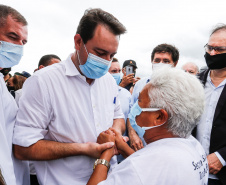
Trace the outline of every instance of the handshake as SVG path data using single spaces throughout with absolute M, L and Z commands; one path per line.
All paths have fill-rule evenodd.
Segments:
M 114 128 L 109 128 L 109 129 L 100 133 L 97 139 L 97 143 L 100 144 L 102 144 L 109 143 L 111 147 L 108 148 L 103 151 L 103 152 L 107 150 L 108 150 L 108 152 L 111 156 L 112 158 L 114 155 L 118 155 L 120 154 L 125 158 L 126 158 L 133 153 L 134 153 L 134 150 L 131 148 L 129 146 L 126 142 L 130 139 L 129 138 L 125 136 L 122 136 L 121 133 L 117 132 Z

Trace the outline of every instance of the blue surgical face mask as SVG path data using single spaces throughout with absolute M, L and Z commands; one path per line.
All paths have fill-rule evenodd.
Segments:
M 160 110 L 160 108 L 140 108 L 139 104 L 138 106 L 138 100 L 133 106 L 131 109 L 131 110 L 128 116 L 130 121 L 131 125 L 135 131 L 136 131 L 140 138 L 144 137 L 145 131 L 146 130 L 153 128 L 158 127 L 164 124 L 164 123 L 160 125 L 148 127 L 141 127 L 138 125 L 137 124 L 135 119 L 136 117 L 137 116 L 141 114 L 141 112 L 146 112 L 144 111 L 153 112 Z
M 79 67 L 82 73 L 88 78 L 93 79 L 97 79 L 105 75 L 108 71 L 111 65 L 111 61 L 106 60 L 99 57 L 93 54 L 89 53 L 88 52 L 86 48 L 85 43 L 84 46 L 88 56 L 87 59 L 86 63 L 82 65 L 81 64 L 78 52 L 77 51 L 78 57 L 79 63 L 80 63 Z
M 120 81 L 121 81 L 121 77 L 120 73 L 112 73 L 113 78 L 116 80 L 117 85 L 119 85 Z
M 21 58 L 23 54 L 23 47 L 22 45 L 18 45 L 3 41 L 0 41 L 0 67 L 3 68 L 9 68 L 14 66 L 18 64 L 21 59 Z

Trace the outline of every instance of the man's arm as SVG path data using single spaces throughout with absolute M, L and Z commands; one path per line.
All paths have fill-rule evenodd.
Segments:
M 140 150 L 142 147 L 143 149 L 143 144 L 141 139 L 139 137 L 136 132 L 133 128 L 130 123 L 129 118 L 127 120 L 127 128 L 129 139 L 130 144 L 131 148 L 135 151 Z
M 67 157 L 79 155 L 86 155 L 95 158 L 99 158 L 102 152 L 107 149 L 112 147 L 115 143 L 110 142 L 102 144 L 92 143 L 91 142 L 85 143 L 62 143 L 53 141 L 43 140 L 39 140 L 39 141 L 32 145 L 28 147 L 23 147 L 18 145 L 14 145 L 14 153 L 15 157 L 21 160 L 53 160 L 62 158 Z
M 124 134 L 126 128 L 125 123 L 125 122 L 124 118 L 120 118 L 118 119 L 114 119 L 112 128 L 113 128 L 119 133 L 122 135 Z

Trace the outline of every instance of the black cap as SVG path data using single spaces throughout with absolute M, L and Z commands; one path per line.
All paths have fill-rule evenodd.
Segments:
M 124 60 L 123 67 L 123 68 L 129 65 L 134 66 L 136 69 L 137 67 L 136 62 L 133 60 L 126 60 L 125 62 Z

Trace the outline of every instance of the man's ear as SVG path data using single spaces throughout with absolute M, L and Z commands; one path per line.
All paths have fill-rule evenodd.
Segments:
M 76 50 L 80 50 L 81 45 L 82 43 L 82 39 L 80 35 L 81 34 L 77 34 L 74 36 L 74 40 L 75 48 Z
M 39 71 L 41 69 L 45 67 L 42 65 L 41 64 L 38 68 Z
M 175 68 L 178 62 L 177 60 L 174 64 L 174 66 Z
M 168 113 L 163 109 L 162 109 L 158 111 L 158 115 L 159 114 L 157 118 L 156 119 L 156 123 L 155 124 L 157 125 L 161 125 L 167 121 L 168 119 Z

